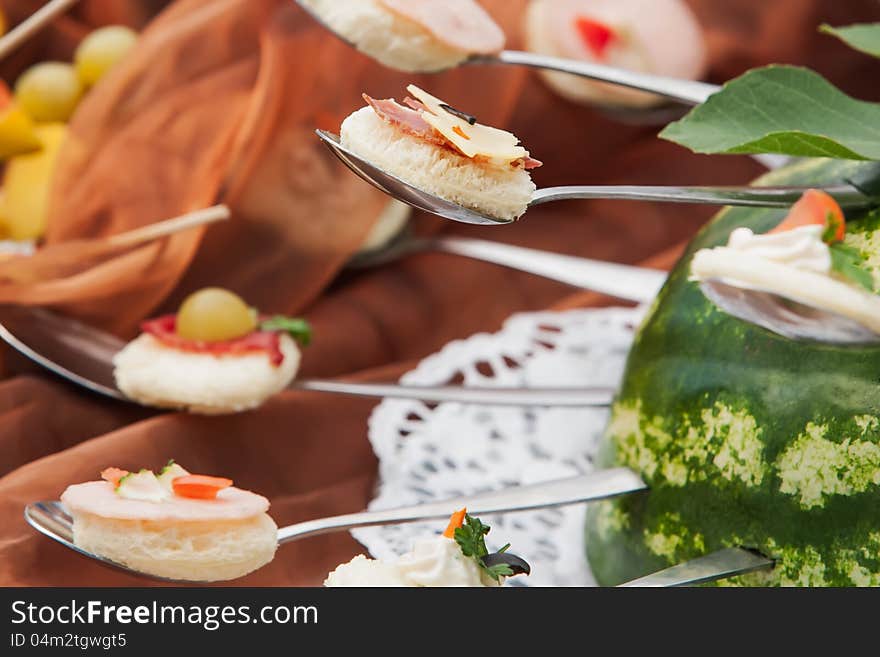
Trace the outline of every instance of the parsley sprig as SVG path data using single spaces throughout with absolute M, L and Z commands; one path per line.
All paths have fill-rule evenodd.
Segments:
M 274 315 L 260 323 L 260 329 L 266 331 L 280 331 L 287 332 L 303 347 L 308 346 L 312 338 L 312 333 L 310 325 L 306 320 L 299 318 L 291 318 L 280 315 Z
M 490 527 L 482 523 L 479 519 L 465 514 L 464 524 L 454 530 L 454 539 L 466 557 L 473 558 L 479 567 L 488 577 L 497 582 L 503 577 L 511 576 L 515 573 L 509 565 L 501 563 L 487 566 L 483 560 L 489 553 L 485 543 L 485 536 L 490 532 Z M 510 545 L 506 544 L 498 553 L 502 553 L 509 549 Z
M 842 242 L 837 242 L 829 246 L 832 263 L 832 270 L 856 284 L 864 288 L 870 292 L 874 292 L 874 282 L 872 274 L 864 267 L 865 259 L 859 250 Z

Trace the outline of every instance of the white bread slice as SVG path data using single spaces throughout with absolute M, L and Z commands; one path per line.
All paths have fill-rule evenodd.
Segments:
M 360 156 L 411 185 L 463 206 L 505 221 L 514 221 L 524 214 L 536 188 L 528 172 L 523 167 L 499 166 L 481 163 L 407 133 L 379 117 L 371 107 L 364 107 L 347 117 L 341 127 L 341 144 Z

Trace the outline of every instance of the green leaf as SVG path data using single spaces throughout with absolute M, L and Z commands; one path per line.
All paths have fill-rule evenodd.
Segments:
M 305 347 L 310 344 L 312 337 L 312 332 L 309 324 L 306 320 L 298 318 L 290 318 L 280 315 L 276 315 L 260 323 L 260 329 L 266 331 L 281 331 L 289 333 L 299 344 Z
M 864 288 L 870 292 L 874 292 L 874 283 L 872 273 L 861 266 L 864 260 L 860 252 L 851 246 L 839 242 L 829 246 L 832 262 L 832 270 L 848 279 L 852 282 Z
M 851 47 L 855 49 L 875 57 L 880 57 L 880 23 L 866 23 L 840 27 L 836 27 L 826 24 L 821 25 L 819 29 L 824 33 L 837 37 Z
M 662 138 L 675 142 L 699 153 L 775 153 L 801 157 L 821 157 L 862 160 L 880 160 L 880 105 L 854 99 L 843 93 L 818 74 L 805 68 L 776 65 L 750 71 L 728 83 L 702 105 L 696 107 L 682 119 L 667 126 L 660 134 Z

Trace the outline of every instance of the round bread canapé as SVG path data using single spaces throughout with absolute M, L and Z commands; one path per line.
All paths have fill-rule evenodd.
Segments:
M 708 66 L 707 49 L 702 30 L 692 11 L 683 0 L 532 0 L 526 13 L 525 30 L 528 49 L 539 54 L 598 63 L 629 70 L 682 79 L 700 79 Z M 660 96 L 558 72 L 543 70 L 540 75 L 556 93 L 574 102 L 615 107 L 645 108 L 666 102 Z
M 145 574 L 168 579 L 205 582 L 235 579 L 261 567 L 273 559 L 277 545 L 277 527 L 267 513 L 269 501 L 258 494 L 232 487 L 230 480 L 191 475 L 177 465 L 170 463 L 157 478 L 150 470 L 123 474 L 114 468 L 107 469 L 118 473 L 115 481 L 94 481 L 68 486 L 60 500 L 72 515 L 74 542 L 78 547 Z M 213 493 L 213 498 L 186 497 L 191 494 L 203 495 Z M 168 468 L 180 475 L 169 482 Z M 217 491 L 216 480 L 230 485 Z M 186 491 L 187 482 L 196 481 L 195 486 Z
M 355 46 L 360 51 L 388 67 L 409 72 L 432 72 L 454 67 L 474 55 L 488 55 L 502 50 L 505 42 L 504 32 L 475 0 L 363 0 L 301 0 L 303 4 L 331 29 Z
M 540 165 L 511 133 L 484 125 L 411 84 L 407 89 L 413 97 L 406 99 L 406 107 L 391 99 L 377 100 L 365 95 L 368 104 L 345 119 L 339 132 L 342 145 L 366 160 L 415 187 L 504 222 L 516 220 L 525 213 L 536 188 L 528 171 Z
M 116 385 L 130 399 L 149 406 L 184 409 L 194 413 L 211 414 L 235 413 L 257 407 L 269 397 L 284 389 L 295 377 L 302 356 L 296 341 L 306 344 L 309 338 L 309 328 L 305 321 L 278 316 L 262 317 L 233 293 L 216 288 L 206 288 L 187 297 L 176 315 L 169 315 L 143 322 L 141 335 L 124 347 L 113 359 Z

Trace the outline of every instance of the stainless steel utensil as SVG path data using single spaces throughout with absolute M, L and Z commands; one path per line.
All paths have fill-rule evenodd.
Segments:
M 768 207 L 788 207 L 799 199 L 806 189 L 802 187 L 706 187 L 606 185 L 602 186 L 564 186 L 539 189 L 534 194 L 528 207 L 555 201 L 582 199 L 613 199 L 698 204 Z M 316 134 L 340 160 L 359 177 L 390 196 L 416 208 L 447 219 L 469 224 L 494 226 L 512 223 L 463 206 L 416 187 L 363 158 L 341 144 L 339 136 L 329 131 L 317 130 Z M 821 188 L 837 200 L 842 208 L 859 209 L 870 207 L 873 201 L 848 183 Z
M 393 509 L 363 512 L 301 522 L 278 530 L 279 545 L 316 535 L 362 527 L 406 523 L 446 518 L 456 510 L 465 507 L 474 515 L 512 512 L 551 507 L 611 498 L 647 489 L 638 474 L 626 468 L 599 471 L 572 478 L 514 487 L 501 490 Z M 144 574 L 77 546 L 73 539 L 73 518 L 60 501 L 43 501 L 30 504 L 25 508 L 24 517 L 34 529 L 73 550 L 109 566 L 140 576 L 173 581 Z
M 112 358 L 125 344 L 122 340 L 81 323 L 41 309 L 15 307 L 0 310 L 0 338 L 32 361 L 66 379 L 99 394 L 120 400 L 131 401 L 115 385 Z M 616 391 L 606 387 L 524 389 L 520 388 L 484 388 L 453 386 L 428 387 L 373 383 L 355 383 L 329 380 L 305 379 L 294 382 L 290 387 L 302 390 L 367 397 L 414 399 L 435 403 L 450 402 L 514 406 L 604 407 L 609 405 Z
M 367 268 L 381 265 L 415 253 L 430 251 L 448 253 L 496 264 L 637 303 L 648 303 L 653 301 L 666 279 L 666 272 L 652 269 L 558 254 L 491 241 L 460 237 L 415 238 L 404 234 L 386 247 L 373 252 L 365 252 L 354 257 L 348 266 L 353 269 Z
M 710 279 L 700 282 L 702 292 L 724 312 L 767 329 L 787 338 L 837 345 L 864 345 L 880 342 L 878 333 L 857 321 L 765 290 L 739 287 L 730 282 L 718 279 Z
M 754 551 L 736 547 L 723 549 L 620 585 L 622 587 L 672 587 L 691 586 L 767 569 L 774 567 L 774 561 Z
M 494 55 L 476 56 L 464 61 L 469 65 L 511 65 L 556 71 L 652 93 L 686 105 L 699 105 L 714 93 L 720 90 L 719 86 L 703 82 L 672 78 L 625 70 L 595 63 L 547 56 L 529 52 L 505 50 Z M 357 46 L 331 27 L 307 5 L 297 0 L 298 4 L 317 22 L 342 41 L 355 48 Z

